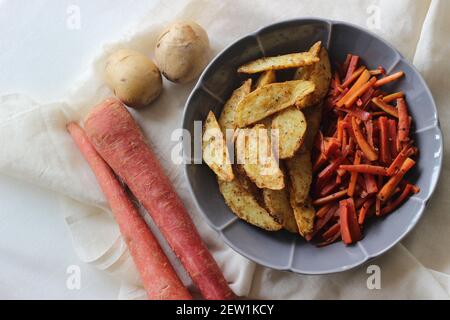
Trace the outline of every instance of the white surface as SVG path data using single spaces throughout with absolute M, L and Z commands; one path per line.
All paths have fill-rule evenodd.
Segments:
M 107 0 L 83 1 L 51 0 L 0 0 L 0 75 L 0 93 L 21 92 L 29 95 L 41 103 L 63 99 L 82 69 L 86 67 L 101 42 L 113 39 L 145 14 L 152 5 L 152 1 L 133 1 Z M 0 175 L 0 298 L 13 299 L 116 299 L 119 292 L 119 282 L 110 276 L 81 261 L 75 254 L 67 227 L 62 218 L 57 197 L 52 193 L 30 184 Z M 82 281 L 80 290 L 69 290 L 66 286 L 67 277 L 66 270 L 71 265 L 78 265 L 81 269 Z M 77 30 L 68 30 L 66 26 L 67 8 L 74 4 L 80 5 L 81 13 L 81 28 Z
M 379 10 L 380 23 L 375 31 L 391 42 L 419 66 L 430 84 L 441 112 L 441 120 L 450 118 L 446 106 L 449 102 L 448 87 L 449 24 L 445 17 L 450 3 L 445 0 L 421 1 L 407 0 L 347 1 L 259 1 L 255 6 L 243 1 L 209 1 L 203 0 L 179 1 L 182 5 L 161 1 L 154 10 L 146 14 L 142 25 L 134 30 L 143 32 L 144 37 L 134 36 L 123 38 L 118 33 L 147 12 L 144 1 L 79 1 L 83 26 L 77 31 L 65 30 L 65 10 L 72 2 L 40 1 L 40 6 L 26 9 L 15 1 L 2 2 L 0 9 L 0 26 L 9 32 L 0 46 L 1 69 L 0 93 L 19 92 L 28 94 L 41 103 L 66 99 L 70 104 L 57 103 L 49 106 L 37 106 L 12 99 L 0 101 L 4 110 L 0 110 L 0 149 L 0 168 L 4 172 L 71 196 L 90 205 L 66 200 L 64 209 L 57 207 L 53 197 L 42 191 L 43 197 L 23 194 L 31 189 L 19 187 L 1 199 L 2 219 L 13 225 L 6 234 L 0 234 L 2 244 L 0 261 L 9 267 L 2 269 L 1 283 L 6 283 L 9 296 L 26 297 L 24 283 L 36 285 L 32 298 L 64 297 L 68 294 L 63 287 L 65 277 L 57 278 L 58 271 L 41 272 L 45 266 L 52 270 L 65 270 L 72 260 L 67 248 L 59 252 L 49 252 L 45 244 L 56 241 L 64 243 L 61 229 L 49 235 L 43 232 L 58 222 L 47 217 L 68 219 L 78 257 L 114 274 L 124 281 L 135 283 L 132 265 L 118 263 L 123 255 L 127 258 L 115 226 L 107 213 L 102 210 L 104 203 L 92 175 L 64 132 L 64 123 L 69 118 L 80 117 L 87 108 L 107 93 L 95 73 L 87 74 L 86 85 L 80 88 L 72 81 L 89 68 L 89 59 L 101 47 L 100 43 L 121 41 L 122 45 L 148 50 L 160 27 L 177 16 L 193 18 L 207 28 L 215 52 L 239 37 L 273 21 L 303 16 L 318 16 L 349 21 L 366 27 L 375 10 Z M 435 197 L 418 229 L 402 244 L 375 262 L 382 269 L 382 290 L 368 290 L 366 269 L 362 268 L 337 275 L 309 277 L 283 273 L 258 267 L 231 251 L 202 221 L 191 202 L 180 167 L 164 160 L 163 164 L 234 290 L 239 294 L 259 298 L 448 298 L 448 275 L 450 271 L 449 240 L 447 233 L 450 227 L 448 202 L 442 192 Z M 165 92 L 153 107 L 136 115 L 160 159 L 169 159 L 171 147 L 168 136 L 180 123 L 181 109 L 191 87 L 166 85 Z M 83 264 L 83 272 L 89 273 L 88 281 L 82 281 L 82 286 L 95 289 L 79 292 L 79 296 L 105 298 L 113 281 L 104 281 L 91 269 Z M 37 222 L 30 222 L 30 233 L 19 229 L 28 216 L 47 226 L 40 228 Z M 23 263 L 17 263 L 7 254 L 20 252 Z M 442 185 L 447 182 L 448 165 L 444 165 Z M 3 204 L 18 208 L 11 212 L 3 213 Z M 54 208 L 49 215 L 38 213 L 43 208 Z M 444 136 L 448 131 L 448 121 L 443 121 Z M 75 95 L 68 95 L 65 90 L 75 88 Z M 20 241 L 16 241 L 17 234 L 25 234 Z M 36 245 L 41 238 L 43 245 Z

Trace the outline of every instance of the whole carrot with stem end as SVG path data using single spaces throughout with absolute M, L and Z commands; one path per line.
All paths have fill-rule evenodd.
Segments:
M 85 126 L 88 137 L 98 152 L 114 171 L 127 185 L 131 191 L 147 210 L 155 223 L 205 299 L 232 299 L 236 297 L 229 287 L 220 269 L 202 240 L 181 200 L 174 190 L 155 155 L 147 144 L 140 128 L 126 108 L 119 100 L 109 99 L 92 109 L 85 122 Z
M 78 148 L 90 166 L 104 194 L 107 199 L 121 232 L 140 275 L 149 299 L 191 300 L 192 297 L 175 272 L 168 259 L 162 250 L 158 242 L 151 232 L 148 226 L 135 207 L 122 186 L 119 182 L 111 169 L 97 152 L 89 141 L 84 131 L 76 123 L 69 123 L 67 128 Z

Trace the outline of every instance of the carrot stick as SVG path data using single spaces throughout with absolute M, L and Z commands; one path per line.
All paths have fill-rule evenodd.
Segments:
M 409 147 L 407 146 L 405 146 L 402 150 L 397 156 L 394 160 L 389 167 L 386 172 L 388 176 L 391 176 L 398 172 L 400 169 L 402 165 L 409 156 Z
M 368 112 L 359 108 L 337 108 L 335 109 L 346 113 L 363 121 L 368 121 L 370 118 L 371 120 L 372 115 Z
M 334 173 L 345 160 L 348 154 L 349 150 L 347 148 L 342 155 L 336 159 L 335 159 L 317 175 L 317 182 L 319 185 L 323 185 L 323 182 L 334 174 Z
M 351 54 L 347 54 L 346 59 L 342 65 L 341 68 L 341 73 L 343 78 L 345 78 L 352 56 Z
M 377 80 L 375 77 L 372 77 L 369 81 L 360 87 L 356 90 L 349 96 L 345 102 L 345 106 L 348 108 L 350 108 L 356 101 L 359 98 L 370 88 L 373 87 L 373 86 Z
M 126 108 L 119 100 L 109 99 L 92 109 L 85 122 L 85 126 L 87 134 L 97 151 L 116 173 L 127 185 L 131 191 L 147 210 L 155 223 L 205 299 L 230 299 L 235 297 L 216 262 L 202 240 L 180 198 L 176 193 L 153 152 L 147 144 L 140 128 Z
M 313 166 L 313 173 L 315 173 L 320 170 L 327 161 L 327 159 L 323 153 L 322 152 L 316 160 Z
M 348 189 L 344 189 L 346 190 L 343 190 L 333 194 L 326 197 L 317 199 L 313 201 L 313 205 L 316 206 L 322 206 L 338 200 L 347 195 Z
M 337 179 L 338 178 L 342 179 L 342 177 L 338 175 L 337 175 L 336 179 L 331 179 L 330 182 L 322 186 L 320 191 L 319 194 L 320 197 L 324 197 L 329 195 L 337 188 L 340 183 Z
M 389 164 L 391 160 L 391 156 L 389 140 L 388 135 L 388 119 L 385 117 L 381 117 L 379 118 L 378 119 L 378 125 L 380 129 L 380 160 L 385 164 Z
M 352 197 L 348 199 L 340 201 L 340 216 L 341 232 L 342 238 L 344 243 L 348 245 L 361 240 L 361 231 L 358 222 L 354 202 Z
M 400 169 L 395 175 L 391 177 L 387 183 L 386 183 L 378 194 L 378 199 L 383 202 L 387 201 L 393 194 L 394 193 L 396 188 L 403 178 L 408 171 L 415 165 L 415 161 L 409 158 L 408 157 L 402 165 Z
M 404 97 L 404 93 L 403 91 L 399 91 L 401 92 L 394 93 L 383 97 L 383 101 L 388 104 L 389 103 L 395 101 L 399 98 L 403 98 Z
M 337 234 L 340 230 L 340 222 L 338 222 L 335 224 L 323 233 L 322 236 L 324 239 L 328 239 L 332 237 Z
M 359 146 L 362 151 L 368 160 L 373 161 L 379 160 L 378 159 L 378 155 L 374 149 L 369 144 L 364 137 L 359 126 L 356 121 L 356 118 L 352 117 L 352 126 L 354 135 Z
M 382 98 L 378 97 L 372 99 L 372 102 L 379 108 L 390 115 L 395 117 L 398 118 L 399 116 L 397 108 L 394 107 L 386 103 Z
M 359 56 L 353 55 L 352 55 L 350 60 L 346 75 L 344 79 L 344 82 L 348 80 L 352 75 L 355 71 L 359 62 Z
M 366 68 L 365 66 L 361 66 L 348 78 L 345 81 L 340 87 L 343 89 L 347 88 L 352 83 L 366 70 Z
M 373 175 L 371 174 L 363 174 L 366 187 L 366 190 L 368 194 L 376 194 L 378 191 L 379 190 L 377 184 Z
M 376 87 L 380 87 L 384 85 L 394 81 L 404 76 L 404 72 L 403 71 L 399 71 L 401 72 L 398 72 L 389 76 L 383 78 L 377 81 L 374 86 Z
M 370 75 L 368 71 L 366 70 L 365 70 L 358 79 L 348 92 L 346 93 L 344 97 L 336 103 L 336 107 L 342 108 L 345 104 L 348 99 L 362 86 L 370 79 Z
M 402 193 L 395 200 L 391 202 L 383 208 L 382 208 L 381 212 L 381 216 L 387 215 L 393 211 L 405 201 L 412 191 L 412 186 L 411 184 L 407 184 Z
M 316 219 L 313 232 L 305 237 L 306 241 L 311 241 L 315 236 L 327 223 L 331 221 L 331 220 L 334 216 L 335 211 L 338 210 L 338 206 L 334 205 L 326 212 L 326 214 L 320 218 Z
M 397 124 L 395 120 L 391 119 L 389 119 L 388 122 L 389 142 L 390 147 L 391 157 L 395 159 L 397 157 L 398 153 L 396 141 L 397 139 Z
M 348 193 L 347 193 L 349 197 L 353 197 L 353 196 L 355 192 L 358 175 L 358 172 L 352 172 L 348 189 Z M 354 165 L 359 165 L 361 162 L 361 154 L 360 152 L 356 152 L 354 161 Z
M 405 100 L 403 98 L 399 98 L 397 101 L 397 106 L 399 114 L 398 134 L 398 138 L 400 142 L 405 142 L 409 140 L 410 124 L 410 120 Z
M 365 221 L 367 214 L 367 213 L 370 208 L 374 203 L 375 202 L 375 198 L 368 198 L 364 203 L 359 212 L 358 223 L 361 225 L 363 225 Z
M 149 299 L 162 299 L 185 300 L 192 299 L 192 297 L 175 272 L 173 268 L 156 239 L 121 185 L 110 168 L 97 152 L 89 141 L 84 131 L 76 123 L 70 123 L 67 128 L 78 148 L 88 163 L 96 177 L 99 184 L 109 204 L 120 229 L 122 235 L 130 251 L 130 253 L 138 270 Z
M 317 244 L 316 246 L 320 248 L 320 247 L 324 247 L 332 244 L 341 238 L 341 231 L 339 230 L 335 235 L 329 238 L 325 241 Z
M 327 204 L 319 209 L 316 213 L 316 218 L 319 219 L 323 218 L 333 206 L 333 204 Z
M 342 146 L 343 132 L 343 121 L 341 116 L 338 121 L 337 128 L 337 138 L 338 140 L 341 144 Z
M 346 244 L 350 244 L 354 242 L 353 241 L 351 234 L 349 222 L 349 211 L 348 204 L 347 200 L 341 200 L 340 203 L 340 230 L 343 242 Z

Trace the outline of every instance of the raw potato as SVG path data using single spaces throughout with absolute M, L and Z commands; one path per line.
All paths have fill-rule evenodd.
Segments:
M 296 80 L 305 80 L 312 81 L 315 85 L 315 92 L 310 95 L 297 103 L 297 108 L 302 108 L 319 104 L 325 97 L 327 93 L 329 88 L 332 75 L 331 70 L 330 62 L 327 50 L 325 48 L 321 47 L 316 44 L 310 50 L 310 52 L 316 52 L 319 47 L 320 51 L 319 53 L 320 61 L 316 64 L 304 67 L 298 69 L 294 78 Z
M 308 199 L 304 204 L 300 204 L 296 203 L 294 198 L 291 193 L 290 201 L 292 207 L 299 232 L 303 237 L 307 237 L 313 233 L 315 216 L 315 210 L 311 203 L 311 199 Z
M 191 21 L 177 22 L 168 27 L 160 36 L 157 41 L 155 52 L 155 56 L 158 66 L 165 77 L 169 80 L 176 83 L 188 83 L 195 79 L 202 71 L 205 67 L 208 61 L 209 51 L 209 41 L 208 36 L 204 29 L 196 23 Z
M 292 68 L 296 68 L 313 64 L 318 62 L 319 58 L 315 55 L 309 52 L 303 52 L 301 53 L 296 53 L 272 57 L 261 58 L 241 66 L 238 70 L 239 73 L 253 74 L 270 70 L 280 70 Z
M 298 229 L 293 210 L 290 204 L 289 194 L 286 188 L 281 190 L 277 190 L 263 189 L 263 197 L 265 206 L 269 212 L 274 218 L 277 221 L 283 226 L 283 228 L 293 233 L 298 233 Z
M 215 117 L 214 113 L 210 111 L 206 120 L 202 142 L 203 158 L 205 162 L 216 174 L 221 180 L 230 181 L 234 179 L 234 176 L 225 139 L 221 129 Z
M 252 92 L 245 97 L 239 104 L 236 111 L 236 121 L 239 128 L 245 127 L 255 123 L 269 116 L 296 104 L 296 102 L 302 99 L 313 92 L 315 89 L 314 83 L 310 81 L 296 80 L 298 81 L 289 81 L 282 83 L 275 83 L 267 85 Z
M 224 198 L 226 203 L 230 208 L 238 217 L 251 224 L 269 231 L 279 231 L 282 227 L 264 208 L 260 206 L 254 197 L 242 187 L 240 183 L 235 178 L 235 180 L 229 182 L 218 180 L 219 188 Z
M 272 138 L 276 133 L 278 137 L 278 153 L 280 159 L 292 158 L 296 152 L 301 147 L 307 128 L 307 123 L 304 114 L 295 107 L 291 107 L 280 112 L 273 117 L 271 128 L 271 132 Z
M 224 133 L 228 129 L 234 130 L 237 128 L 235 116 L 237 107 L 241 101 L 245 98 L 245 96 L 249 94 L 251 90 L 252 81 L 253 80 L 249 79 L 243 83 L 240 87 L 233 92 L 231 97 L 225 104 L 219 118 L 219 123 Z
M 312 171 L 311 154 L 308 152 L 303 154 L 298 152 L 293 158 L 286 160 L 286 163 L 288 170 L 289 177 L 291 181 L 291 189 L 292 197 L 297 204 L 303 204 L 307 200 L 309 196 L 310 188 L 312 181 Z
M 268 134 L 268 130 L 262 125 L 257 125 L 250 129 L 243 129 L 239 131 L 236 143 L 236 147 L 238 163 L 242 165 L 248 177 L 256 184 L 258 188 L 266 188 L 274 190 L 279 190 L 285 188 L 284 175 L 279 166 L 273 154 L 271 145 Z
M 154 63 L 147 57 L 141 53 L 136 51 L 125 49 L 121 49 L 110 55 L 106 63 L 105 70 L 105 80 L 110 88 L 119 99 L 128 106 L 134 108 L 142 108 L 147 106 L 159 96 L 162 90 L 162 80 L 160 72 Z
M 322 117 L 322 104 L 317 105 L 303 109 L 302 110 L 305 116 L 307 123 L 307 128 L 303 144 L 299 151 L 302 153 L 306 153 L 311 151 L 314 143 L 315 138 L 320 128 L 321 121 Z
M 264 87 L 266 85 L 276 82 L 276 74 L 274 70 L 270 70 L 263 72 L 259 77 L 254 88 L 257 89 Z

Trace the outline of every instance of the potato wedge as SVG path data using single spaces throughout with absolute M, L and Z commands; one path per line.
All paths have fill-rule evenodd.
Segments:
M 210 111 L 205 122 L 202 141 L 202 152 L 205 163 L 212 169 L 219 179 L 226 181 L 230 181 L 234 179 L 234 176 L 229 156 L 227 145 L 224 136 L 213 112 Z
M 264 207 L 264 203 L 262 199 L 262 190 L 258 188 L 254 182 L 248 177 L 243 166 L 243 165 L 238 164 L 234 166 L 235 171 L 234 169 L 235 176 L 246 191 L 250 193 L 257 201 L 260 204 Z
M 240 129 L 236 141 L 236 150 L 237 162 L 242 165 L 248 177 L 256 184 L 258 188 L 266 188 L 274 190 L 279 190 L 284 188 L 285 186 L 283 173 L 279 167 L 279 165 L 273 154 L 271 145 L 267 129 L 263 125 L 259 124 L 250 129 Z
M 313 82 L 309 81 L 297 80 L 299 81 L 289 81 L 282 83 L 275 83 L 267 85 L 252 92 L 245 97 L 239 104 L 236 111 L 236 123 L 239 128 L 242 128 L 258 122 L 263 119 L 269 116 L 296 104 L 297 101 L 301 100 L 315 91 L 315 86 Z
M 290 107 L 276 114 L 273 118 L 271 126 L 271 132 L 272 138 L 275 134 L 278 138 L 278 155 L 280 159 L 292 158 L 301 146 L 307 129 L 307 123 L 304 114 L 295 107 Z
M 266 85 L 276 82 L 276 74 L 274 70 L 269 70 L 264 72 L 259 76 L 259 77 L 255 85 L 255 89 L 258 89 L 263 87 Z
M 237 179 L 229 182 L 218 179 L 219 188 L 224 198 L 226 203 L 230 208 L 238 217 L 247 222 L 260 228 L 270 231 L 279 231 L 282 227 L 264 208 L 260 206 L 256 200 L 249 192 L 244 189 Z
M 327 50 L 322 47 L 319 53 L 320 61 L 316 64 L 300 68 L 296 72 L 293 80 L 303 80 L 312 81 L 315 85 L 315 90 L 312 94 L 297 102 L 297 106 L 300 110 L 305 107 L 316 105 L 320 103 L 325 97 L 328 92 L 332 75 L 330 62 Z M 311 48 L 309 52 L 315 52 L 317 49 L 317 44 Z
M 311 199 L 309 197 L 305 203 L 301 204 L 296 203 L 293 195 L 291 192 L 290 202 L 292 207 L 299 232 L 304 238 L 313 233 L 315 216 L 315 210 L 311 203 Z
M 302 204 L 307 200 L 309 196 L 310 188 L 312 181 L 312 171 L 311 154 L 308 152 L 303 154 L 298 152 L 293 158 L 286 160 L 286 163 L 291 184 L 291 192 L 293 198 L 297 204 Z
M 274 218 L 277 221 L 288 231 L 294 233 L 298 233 L 298 229 L 293 210 L 290 204 L 289 194 L 286 188 L 281 190 L 277 190 L 263 189 L 263 198 L 265 206 L 268 211 Z
M 237 89 L 233 92 L 229 100 L 225 104 L 219 118 L 219 123 L 225 135 L 225 130 L 229 129 L 233 130 L 237 128 L 235 117 L 237 107 L 242 100 L 243 100 L 245 96 L 251 92 L 252 79 L 248 79 Z
M 239 73 L 253 74 L 270 70 L 280 70 L 292 68 L 296 68 L 311 65 L 318 62 L 319 60 L 318 56 L 312 53 L 308 52 L 304 52 L 300 53 L 295 53 L 277 56 L 275 57 L 267 57 L 258 59 L 243 65 L 238 70 Z
M 302 109 L 307 123 L 307 129 L 305 135 L 304 140 L 299 152 L 306 153 L 311 151 L 314 143 L 315 138 L 320 128 L 322 117 L 322 104 Z

